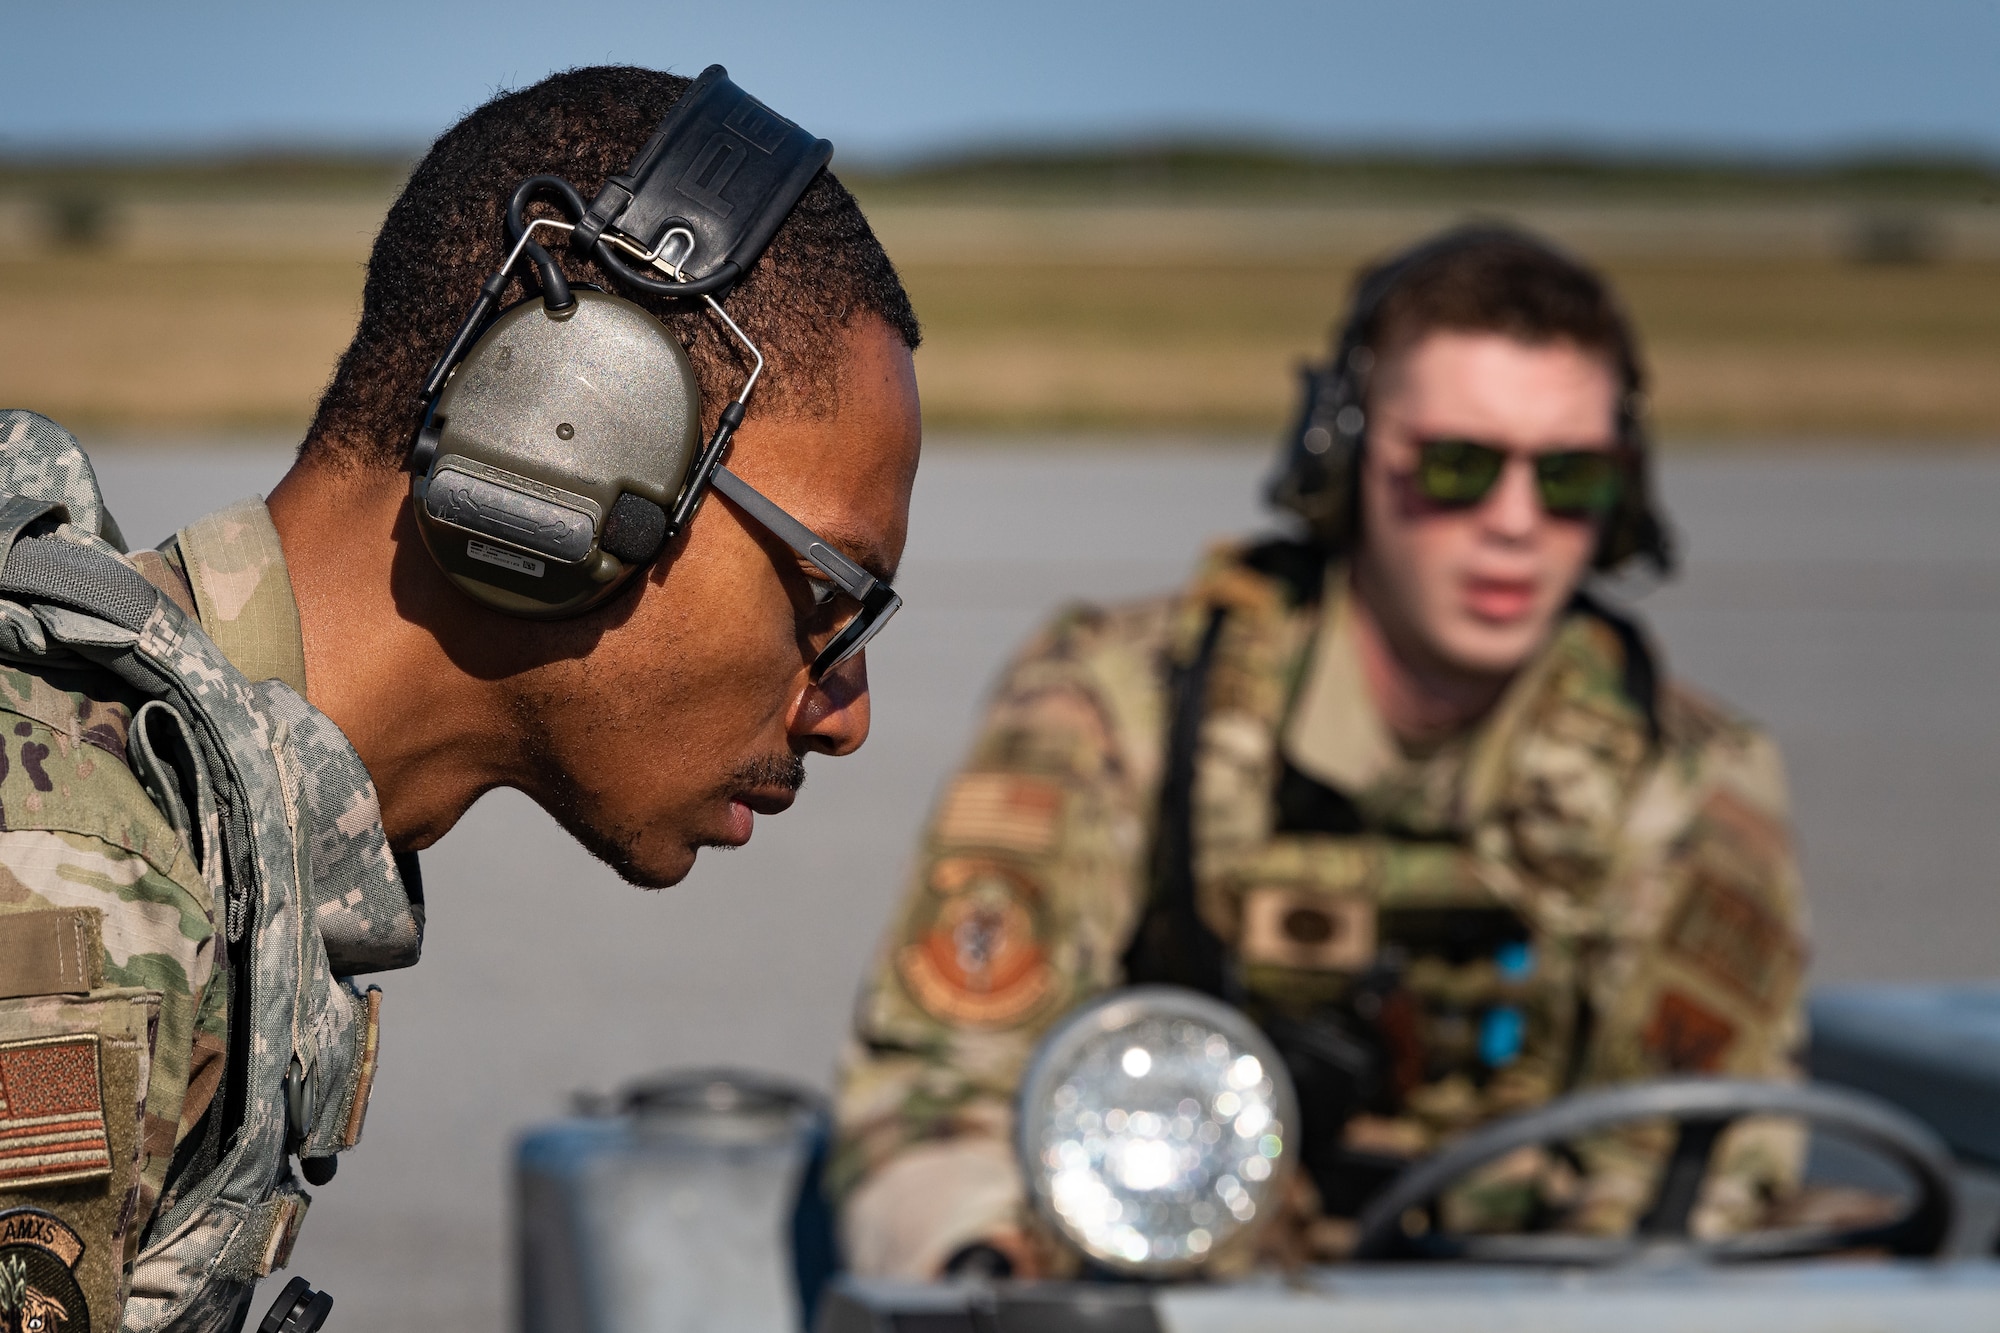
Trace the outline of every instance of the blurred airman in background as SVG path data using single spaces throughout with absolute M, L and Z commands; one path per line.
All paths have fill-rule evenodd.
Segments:
M 1130 607 L 1066 609 L 1006 668 L 964 767 L 942 793 L 878 964 L 863 989 L 841 1077 L 836 1174 L 850 1263 L 863 1274 L 923 1277 L 960 1269 L 1046 1275 L 1067 1265 L 1030 1216 L 1011 1147 L 1014 1090 L 1038 1037 L 1074 1006 L 1119 984 L 1166 981 L 1219 995 L 1256 1016 L 1284 1053 L 1302 1097 L 1304 1161 L 1291 1221 L 1271 1243 L 1317 1259 L 1341 1255 L 1358 1209 L 1403 1166 L 1472 1127 L 1579 1087 L 1684 1072 L 1789 1078 L 1802 1033 L 1803 911 L 1778 752 L 1760 730 L 1670 679 L 1641 625 L 1587 590 L 1592 576 L 1641 562 L 1669 572 L 1673 553 L 1651 483 L 1638 348 L 1613 296 L 1594 272 L 1526 235 L 1481 227 L 1440 236 L 1364 274 L 1327 366 L 1315 370 L 1270 498 L 1301 522 L 1298 537 L 1219 547 L 1181 592 Z M 1579 1161 L 1510 1160 L 1452 1194 L 1446 1220 L 1459 1228 L 1506 1229 L 1551 1220 L 1592 1232 L 1630 1227 L 1670 1138 L 1636 1132 L 1589 1145 Z M 1755 1223 L 1796 1172 L 1798 1141 L 1786 1128 L 1746 1123 L 1727 1139 L 1695 1223 L 1702 1232 Z

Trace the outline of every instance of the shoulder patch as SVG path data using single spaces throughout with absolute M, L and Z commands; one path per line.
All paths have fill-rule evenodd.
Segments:
M 1697 872 L 1666 936 L 1668 948 L 1761 1009 L 1769 1010 L 1793 959 L 1794 945 L 1788 930 L 1762 903 L 1720 877 L 1704 870 Z
M 93 1033 L 47 1038 L 34 1038 L 0 1044 L 0 1188 L 54 1184 L 96 1179 L 110 1175 L 112 1166 L 99 1069 L 99 1038 Z
M 53 1214 L 34 1208 L 15 1208 L 0 1212 L 0 1311 L 12 1315 L 11 1327 L 21 1333 L 90 1333 L 89 1311 L 75 1271 L 85 1246 L 78 1234 Z
M 1642 1036 L 1644 1046 L 1671 1071 L 1678 1073 L 1711 1073 L 1718 1070 L 1737 1033 L 1734 1024 L 1678 990 L 1668 990 L 1661 996 Z
M 938 822 L 936 836 L 943 843 L 989 847 L 1035 856 L 1048 851 L 1055 843 L 1063 793 L 1059 785 L 1046 780 L 1007 773 L 969 773 L 956 780 L 947 795 Z
M 1018 869 L 987 859 L 949 857 L 937 860 L 895 960 L 898 973 L 912 999 L 927 1012 L 946 1023 L 976 1027 L 1001 1027 L 1019 1021 L 1055 990 L 1055 974 L 1049 958 L 1047 910 L 1039 887 Z

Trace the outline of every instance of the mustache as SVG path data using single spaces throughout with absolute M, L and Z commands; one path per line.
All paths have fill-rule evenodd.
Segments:
M 779 788 L 796 793 L 806 782 L 806 770 L 802 759 L 795 754 L 765 756 L 745 764 L 731 774 L 729 788 L 736 791 L 758 788 Z

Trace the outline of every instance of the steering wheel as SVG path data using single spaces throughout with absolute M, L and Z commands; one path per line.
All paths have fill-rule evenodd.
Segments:
M 1446 1150 L 1405 1170 L 1360 1216 L 1356 1260 L 1447 1259 L 1502 1263 L 1605 1266 L 1665 1251 L 1721 1262 L 1805 1257 L 1871 1248 L 1902 1256 L 1933 1257 L 1942 1251 L 1959 1205 L 1947 1150 L 1934 1133 L 1912 1117 L 1872 1097 L 1824 1086 L 1713 1079 L 1672 1079 L 1577 1094 L 1482 1127 Z M 1782 1116 L 1806 1121 L 1896 1163 L 1914 1184 L 1914 1200 L 1899 1216 L 1887 1222 L 1846 1227 L 1777 1229 L 1711 1240 L 1697 1240 L 1690 1234 L 1691 1219 L 1711 1157 L 1724 1131 L 1737 1121 L 1752 1116 Z M 1438 1203 L 1448 1189 L 1484 1166 L 1524 1147 L 1561 1145 L 1637 1122 L 1672 1120 L 1678 1136 L 1650 1205 L 1632 1235 L 1605 1237 L 1556 1234 L 1470 1235 L 1440 1232 Z M 1424 1212 L 1430 1227 L 1413 1236 L 1404 1221 L 1413 1208 Z

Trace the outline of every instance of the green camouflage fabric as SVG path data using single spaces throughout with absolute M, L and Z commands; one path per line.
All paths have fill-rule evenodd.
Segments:
M 48 1210 L 85 1238 L 85 1263 L 110 1240 L 123 1252 L 109 1301 L 90 1295 L 89 1323 L 138 1331 L 220 1329 L 235 1320 L 256 1279 L 284 1262 L 307 1205 L 287 1158 L 330 1156 L 358 1140 L 375 1064 L 380 990 L 359 990 L 351 975 L 415 962 L 423 921 L 381 831 L 377 796 L 363 766 L 336 727 L 303 700 L 303 655 L 280 546 L 260 501 L 245 502 L 186 529 L 161 550 L 126 559 L 77 516 L 104 513 L 87 460 L 58 426 L 0 414 L 21 449 L 1 453 L 0 545 L 0 820 L 0 916 L 82 908 L 100 925 L 101 953 L 89 998 L 138 995 L 151 1005 L 134 1179 L 0 1185 L 0 1206 Z M 243 1061 L 248 1103 L 232 1138 L 220 1123 L 217 1089 L 228 1060 Z M 0 1000 L 0 1060 L 9 1034 L 51 1003 L 33 998 Z M 230 1032 L 231 986 L 247 984 L 251 1032 Z M 105 1105 L 116 1132 L 110 1065 L 105 1066 Z M 188 611 L 216 616 L 213 639 Z M 188 1164 L 167 1178 L 177 1150 Z
M 160 997 L 157 1038 L 144 1117 L 145 1168 L 135 1215 L 148 1214 L 159 1195 L 172 1150 L 188 1126 L 182 1122 L 184 1093 L 196 1068 L 201 1070 L 193 1113 L 197 1119 L 220 1078 L 228 983 L 217 978 L 213 896 L 186 843 L 152 805 L 127 760 L 128 728 L 136 703 L 128 692 L 107 690 L 80 671 L 33 674 L 12 663 L 0 663 L 0 852 L 0 913 L 33 912 L 68 906 L 103 910 L 102 936 L 104 984 L 152 991 Z
M 1392 990 L 1366 992 L 1388 1049 L 1389 1103 L 1349 1122 L 1346 1146 L 1391 1161 L 1425 1155 L 1471 1127 L 1581 1086 L 1691 1072 L 1791 1079 L 1802 1029 L 1805 920 L 1778 754 L 1764 734 L 1677 684 L 1663 686 L 1651 715 L 1627 691 L 1633 648 L 1606 617 L 1571 613 L 1479 726 L 1426 754 L 1383 753 L 1371 704 L 1313 655 L 1340 646 L 1346 574 L 1280 579 L 1246 551 L 1221 551 L 1183 595 L 1117 610 L 1078 607 L 1059 616 L 1005 671 L 967 762 L 933 812 L 904 901 L 860 999 L 840 1078 L 834 1174 L 850 1261 L 860 1273 L 925 1278 L 964 1243 L 1019 1227 L 1058 1270 L 1066 1261 L 1028 1213 L 1011 1151 L 1012 1097 L 1035 1042 L 1064 1012 L 1123 981 L 1123 962 L 1148 899 L 1167 730 L 1169 667 L 1191 659 L 1214 613 L 1226 611 L 1209 672 L 1192 793 L 1197 908 L 1223 942 L 1252 1011 L 1295 1016 L 1362 1004 L 1363 980 L 1400 957 Z M 1502 1230 L 1551 1209 L 1578 1230 L 1623 1230 L 1647 1199 L 1667 1145 L 1662 1128 L 1647 1127 L 1584 1146 L 1582 1171 L 1528 1153 L 1500 1164 L 1447 1199 L 1448 1225 Z M 1801 1139 L 1793 1125 L 1752 1123 L 1726 1138 L 1695 1221 L 1703 1234 L 1754 1224 L 1795 1176 Z M 1298 727 L 1305 684 L 1335 680 L 1334 735 L 1318 746 L 1357 827 L 1334 833 L 1280 822 L 1280 780 L 1315 757 Z M 1354 1233 L 1297 1177 L 1287 1222 L 1267 1238 L 1267 1255 L 1338 1259 Z M 1493 920 L 1519 935 L 1468 957 L 1424 948 L 1424 930 Z M 1482 1047 L 1482 1014 L 1509 1012 L 1515 1037 L 1497 1056 Z

